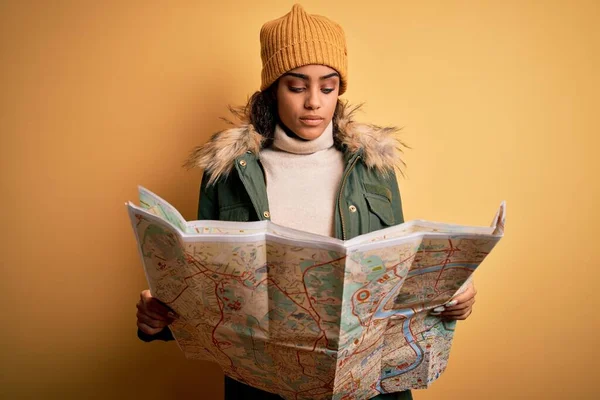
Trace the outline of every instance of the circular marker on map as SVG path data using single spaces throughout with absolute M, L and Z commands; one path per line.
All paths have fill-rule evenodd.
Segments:
M 362 302 L 366 300 L 370 297 L 370 292 L 367 290 L 360 290 L 356 295 L 357 299 Z

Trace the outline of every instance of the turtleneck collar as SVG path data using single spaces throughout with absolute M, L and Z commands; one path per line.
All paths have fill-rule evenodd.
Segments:
M 303 140 L 293 137 L 288 136 L 281 126 L 277 123 L 274 134 L 273 147 L 289 153 L 300 154 L 311 154 L 332 147 L 334 143 L 333 136 L 333 124 L 331 120 L 330 122 L 323 132 L 318 138 L 311 140 Z

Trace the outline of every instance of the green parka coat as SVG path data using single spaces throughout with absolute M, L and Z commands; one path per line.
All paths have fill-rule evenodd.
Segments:
M 402 144 L 395 135 L 396 129 L 354 122 L 351 117 L 356 110 L 343 104 L 334 131 L 334 142 L 337 148 L 343 152 L 345 165 L 344 173 L 338 187 L 335 211 L 335 237 L 344 240 L 363 234 L 404 222 L 401 200 L 395 170 L 401 165 L 400 152 Z M 253 221 L 270 219 L 270 214 L 264 172 L 260 162 L 260 152 L 265 143 L 265 138 L 255 131 L 252 125 L 247 123 L 218 133 L 211 138 L 209 142 L 195 150 L 186 165 L 199 167 L 205 170 L 201 185 L 198 212 L 198 219 L 237 221 Z

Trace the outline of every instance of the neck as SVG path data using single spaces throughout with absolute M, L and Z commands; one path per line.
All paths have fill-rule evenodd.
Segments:
M 331 148 L 334 144 L 333 135 L 333 124 L 330 120 L 330 122 L 323 132 L 318 138 L 312 140 L 308 140 L 298 137 L 294 132 L 290 131 L 292 135 L 288 134 L 283 126 L 279 124 L 276 126 L 273 141 L 273 147 L 289 153 L 300 154 L 311 154 L 323 150 Z
M 287 136 L 291 138 L 303 141 L 310 141 L 307 139 L 305 139 L 299 136 L 288 127 L 280 120 L 278 122 L 279 125 Z

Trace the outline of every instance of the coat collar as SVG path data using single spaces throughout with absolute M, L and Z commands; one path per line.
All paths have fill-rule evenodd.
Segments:
M 360 153 L 366 166 L 384 174 L 406 165 L 400 157 L 403 147 L 408 147 L 396 136 L 400 128 L 392 127 L 381 127 L 376 125 L 356 122 L 352 118 L 361 105 L 351 106 L 345 101 L 341 101 L 337 128 L 334 132 L 334 141 L 337 148 L 344 152 L 346 157 Z M 216 182 L 219 178 L 227 176 L 231 171 L 237 158 L 248 152 L 259 158 L 259 153 L 265 146 L 266 139 L 256 131 L 243 111 L 231 108 L 232 113 L 240 119 L 241 123 L 235 124 L 229 121 L 234 127 L 215 133 L 206 144 L 194 148 L 184 165 L 188 168 L 198 167 L 207 172 L 210 177 L 209 184 Z

